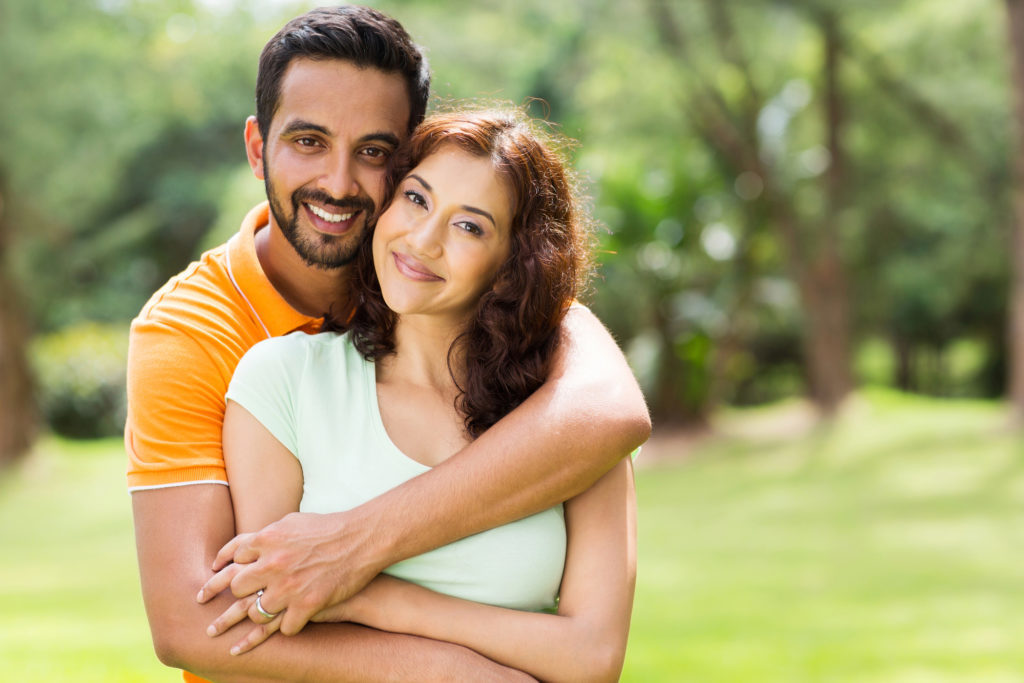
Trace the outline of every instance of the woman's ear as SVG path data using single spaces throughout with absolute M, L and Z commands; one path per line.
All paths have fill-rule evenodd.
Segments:
M 265 180 L 264 157 L 264 141 L 255 116 L 249 116 L 246 120 L 244 136 L 247 157 L 251 167 L 255 176 L 261 180 Z

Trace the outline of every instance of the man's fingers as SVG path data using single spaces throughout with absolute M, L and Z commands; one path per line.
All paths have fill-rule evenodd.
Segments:
M 198 593 L 196 598 L 198 602 L 203 603 L 211 599 L 227 588 L 228 588 L 241 567 L 239 565 L 229 564 L 228 566 L 219 571 L 205 583 Z
M 279 629 L 281 622 L 281 617 L 279 616 L 265 624 L 256 625 L 243 639 L 231 648 L 230 655 L 237 655 L 242 654 L 251 650 L 263 642 Z
M 233 538 L 219 550 L 212 566 L 213 571 L 219 571 L 234 560 L 236 550 L 240 543 L 244 535 L 240 535 Z
M 255 546 L 256 533 L 246 533 L 237 535 L 220 549 L 214 561 L 213 570 L 218 571 L 231 562 L 238 564 L 247 564 L 256 561 L 259 557 L 259 553 Z
M 294 635 L 299 633 L 317 610 L 311 611 L 303 606 L 295 605 L 289 607 L 281 616 L 280 630 L 285 635 Z
M 249 608 L 254 599 L 250 597 L 236 601 L 216 619 L 210 625 L 207 630 L 207 635 L 213 637 L 222 634 L 232 626 L 238 623 L 247 617 Z
M 251 621 L 256 624 L 266 624 L 278 617 L 282 611 L 286 611 L 284 607 L 277 609 L 270 607 L 272 600 L 261 590 L 259 590 L 249 606 L 248 615 Z

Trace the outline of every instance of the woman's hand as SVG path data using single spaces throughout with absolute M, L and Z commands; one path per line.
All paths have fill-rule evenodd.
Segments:
M 410 585 L 405 582 L 385 575 L 380 575 L 353 597 L 343 603 L 325 608 L 313 616 L 310 621 L 324 623 L 353 622 L 384 630 L 396 630 L 387 618 L 388 614 L 394 615 L 398 610 L 391 607 L 400 603 L 403 591 Z M 282 618 L 280 613 L 265 623 L 258 623 L 252 617 L 253 613 L 257 613 L 255 605 L 256 595 L 252 594 L 237 599 L 207 628 L 207 634 L 212 637 L 219 636 L 248 617 L 253 626 L 243 639 L 231 647 L 230 654 L 237 655 L 250 651 L 263 642 L 280 629 Z M 228 565 L 206 585 L 229 585 L 233 574 L 238 571 L 235 565 Z
M 207 628 L 207 635 L 214 637 L 221 635 L 233 626 L 247 619 L 251 610 L 255 610 L 256 595 L 250 595 L 238 599 Z M 250 651 L 263 642 L 280 629 L 282 618 L 280 613 L 266 623 L 254 623 L 250 621 L 252 627 L 243 639 L 232 646 L 230 650 L 230 655 L 237 655 Z
M 353 622 L 382 630 L 399 631 L 397 621 L 387 615 L 394 616 L 397 611 L 393 606 L 400 604 L 404 599 L 403 595 L 409 584 L 404 581 L 382 574 L 379 575 L 358 593 L 342 603 L 325 608 L 310 619 L 315 622 Z

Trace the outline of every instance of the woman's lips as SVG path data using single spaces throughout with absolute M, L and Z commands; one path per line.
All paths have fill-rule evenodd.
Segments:
M 393 258 L 397 269 L 400 273 L 413 280 L 426 281 L 443 281 L 442 277 L 438 276 L 417 260 L 415 258 L 392 251 Z

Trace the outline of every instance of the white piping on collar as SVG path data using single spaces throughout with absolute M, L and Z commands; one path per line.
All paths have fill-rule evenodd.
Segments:
M 246 295 L 237 282 L 233 273 L 230 256 L 230 242 L 225 249 L 226 265 L 229 278 L 236 290 L 249 307 L 257 321 L 259 322 L 268 339 L 272 337 L 267 327 Z

